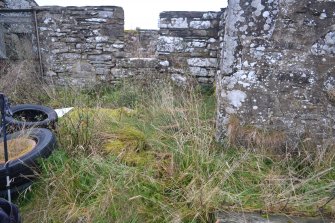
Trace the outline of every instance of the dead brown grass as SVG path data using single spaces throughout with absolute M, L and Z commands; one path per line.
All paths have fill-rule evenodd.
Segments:
M 241 125 L 241 124 L 237 116 L 232 116 L 229 121 L 228 128 L 228 142 L 232 145 L 244 146 L 248 148 L 258 148 L 262 149 L 281 150 L 285 145 L 287 137 L 286 133 L 282 131 L 278 131 L 270 130 L 260 129 L 254 126 L 248 125 Z
M 0 87 L 0 91 L 4 92 L 14 103 L 40 103 L 44 101 L 47 96 L 46 91 L 46 86 L 43 81 L 43 80 L 38 71 L 35 61 L 31 60 L 22 60 L 24 61 L 19 61 L 7 63 L 3 62 L 2 65 L 0 77 L 1 78 Z

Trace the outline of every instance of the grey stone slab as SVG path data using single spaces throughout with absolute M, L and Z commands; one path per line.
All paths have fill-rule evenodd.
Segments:
M 216 223 L 334 223 L 335 221 L 331 219 L 319 217 L 298 217 L 282 215 L 273 215 L 263 216 L 259 214 L 251 213 L 225 213 L 221 212 L 216 214 L 216 219 L 217 219 Z

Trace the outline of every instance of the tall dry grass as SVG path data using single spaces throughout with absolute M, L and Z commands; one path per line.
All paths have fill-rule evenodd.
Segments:
M 197 85 L 186 88 L 175 87 L 173 83 L 168 81 L 151 84 L 126 83 L 117 91 L 106 91 L 98 97 L 105 103 L 95 103 L 93 108 L 83 104 L 60 123 L 58 137 L 61 142 L 61 147 L 51 158 L 42 162 L 43 172 L 30 193 L 20 200 L 23 210 L 25 221 L 30 222 L 213 222 L 213 212 L 220 210 L 249 211 L 261 211 L 267 213 L 276 213 L 320 215 L 319 209 L 328 199 L 335 184 L 333 180 L 335 176 L 334 147 L 307 149 L 300 149 L 305 152 L 297 156 L 276 150 L 271 150 L 270 146 L 278 144 L 269 142 L 258 133 L 252 133 L 248 130 L 242 134 L 250 135 L 250 145 L 256 145 L 265 148 L 261 150 L 231 145 L 219 145 L 214 141 L 215 121 L 215 98 L 212 91 L 204 92 Z M 132 109 L 114 110 L 101 110 L 100 106 L 111 107 L 119 107 L 105 98 L 118 99 L 119 106 L 132 105 Z M 322 214 L 330 216 L 334 214 L 335 208 L 333 201 L 324 207 Z
M 38 71 L 35 61 L 31 60 L 21 60 L 23 61 L 9 62 L 11 63 L 2 62 L 1 66 L 1 71 L 0 76 L 1 80 L 0 85 L 0 91 L 4 92 L 14 103 L 39 103 L 44 102 L 48 100 L 48 89 L 47 85 L 43 80 Z

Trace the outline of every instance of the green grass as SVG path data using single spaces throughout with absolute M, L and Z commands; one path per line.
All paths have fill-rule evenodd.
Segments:
M 330 148 L 324 156 L 306 149 L 304 153 L 295 156 L 285 153 L 280 154 L 264 149 L 253 148 L 249 149 L 219 144 L 214 140 L 215 126 L 215 96 L 213 90 L 204 90 L 198 87 L 179 88 L 168 82 L 159 84 L 145 85 L 125 84 L 116 88 L 102 87 L 95 91 L 87 91 L 57 90 L 47 103 L 60 106 L 77 106 L 74 111 L 60 120 L 57 131 L 59 147 L 49 159 L 41 161 L 42 171 L 38 181 L 32 186 L 31 191 L 24 194 L 18 199 L 25 222 L 213 222 L 213 212 L 220 210 L 261 211 L 268 213 L 281 213 L 311 215 L 317 215 L 319 207 L 327 201 L 331 189 L 335 187 L 335 173 L 334 148 Z M 325 212 L 330 215 L 335 213 L 335 203 L 331 202 L 325 208 Z

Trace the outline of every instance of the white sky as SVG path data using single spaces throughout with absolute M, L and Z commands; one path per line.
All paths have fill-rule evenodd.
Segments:
M 124 9 L 125 15 L 125 29 L 136 29 L 136 27 L 144 29 L 157 29 L 158 25 L 159 13 L 163 11 L 220 11 L 220 8 L 223 8 L 227 6 L 227 0 L 34 0 L 41 6 L 49 5 L 70 6 L 96 6 L 103 5 L 116 6 L 120 6 Z

